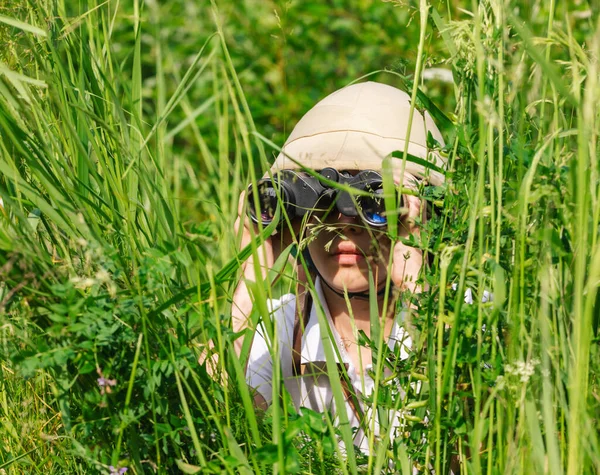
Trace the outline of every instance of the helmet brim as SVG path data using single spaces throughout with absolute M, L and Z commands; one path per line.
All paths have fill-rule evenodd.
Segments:
M 400 155 L 405 151 L 406 141 L 401 139 L 384 137 L 374 134 L 367 134 L 363 131 L 346 131 L 333 131 L 299 138 L 286 144 L 278 156 L 271 169 L 272 172 L 287 169 L 300 169 L 304 167 L 315 170 L 319 170 L 330 167 L 340 170 L 381 170 L 383 159 L 394 152 Z M 406 160 L 404 171 L 413 175 L 434 185 L 441 185 L 445 180 L 444 175 L 434 169 Z M 432 164 L 435 168 L 442 168 L 446 162 L 436 153 L 419 144 L 408 142 L 407 153 Z M 392 158 L 392 165 L 394 169 L 401 170 L 402 158 Z

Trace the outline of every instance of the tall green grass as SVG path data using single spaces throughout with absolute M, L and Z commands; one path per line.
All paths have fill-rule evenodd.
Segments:
M 598 285 L 600 276 L 598 158 L 598 58 L 600 43 L 597 11 L 585 3 L 494 1 L 433 3 L 421 0 L 416 8 L 364 1 L 360 6 L 337 4 L 330 11 L 314 3 L 277 9 L 281 38 L 290 38 L 280 51 L 303 49 L 287 28 L 304 15 L 339 15 L 334 35 L 345 41 L 355 25 L 345 11 L 358 12 L 370 19 L 412 18 L 412 22 L 381 33 L 387 41 L 411 31 L 411 61 L 410 75 L 380 73 L 372 77 L 406 88 L 418 108 L 433 98 L 451 120 L 437 114 L 447 140 L 448 180 L 444 188 L 419 190 L 439 208 L 438 217 L 426 225 L 420 245 L 435 259 L 423 276 L 432 291 L 411 298 L 418 304 L 407 322 L 415 344 L 410 359 L 400 362 L 387 352 L 383 339 L 372 335 L 378 387 L 371 405 L 405 412 L 403 433 L 389 444 L 370 435 L 371 456 L 340 450 L 338 439 L 351 440 L 350 431 L 326 414 L 297 413 L 284 396 L 265 413 L 255 410 L 232 344 L 237 337 L 230 329 L 231 296 L 242 260 L 256 250 L 261 238 L 240 253 L 233 229 L 240 189 L 262 174 L 296 116 L 282 120 L 244 91 L 270 94 L 243 57 L 248 51 L 285 73 L 285 56 L 262 58 L 248 45 L 262 5 L 214 3 L 70 2 L 46 0 L 5 6 L 0 18 L 4 50 L 0 52 L 0 336 L 0 469 L 10 473 L 146 472 L 221 473 L 411 473 L 414 467 L 446 473 L 453 455 L 458 458 L 461 473 L 592 473 L 600 470 L 599 419 Z M 285 274 L 276 285 L 256 285 L 254 322 L 266 312 L 266 300 L 294 287 L 294 276 Z M 303 87 L 278 90 L 269 97 L 302 97 L 305 107 L 331 91 L 307 75 Z M 454 90 L 428 79 L 427 69 L 442 57 L 454 74 Z M 215 376 L 197 362 L 210 340 L 219 356 Z M 389 364 L 406 395 L 383 379 L 383 365 Z M 348 82 L 371 71 L 352 67 L 337 81 Z M 299 30 L 318 46 L 310 27 L 298 20 Z M 191 42 L 189 18 L 203 28 Z M 329 348 L 328 371 L 334 377 L 333 348 Z M 466 305 L 462 296 L 471 288 L 474 304 Z M 492 302 L 483 302 L 486 289 L 494 294 Z M 253 118 L 273 115 L 269 125 Z

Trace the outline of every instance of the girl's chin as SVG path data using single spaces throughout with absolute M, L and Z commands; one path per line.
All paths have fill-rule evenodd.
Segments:
M 362 274 L 359 276 L 338 275 L 334 278 L 330 279 L 325 279 L 327 284 L 332 288 L 338 292 L 343 294 L 345 290 L 349 293 L 355 293 L 368 292 L 369 288 L 369 282 Z
M 321 276 L 331 288 L 343 294 L 345 289 L 350 293 L 369 293 L 369 285 L 368 272 L 366 273 L 357 267 L 349 267 L 340 267 L 336 273 L 327 275 L 327 274 Z M 382 282 L 382 275 L 374 276 L 374 279 L 379 282 Z

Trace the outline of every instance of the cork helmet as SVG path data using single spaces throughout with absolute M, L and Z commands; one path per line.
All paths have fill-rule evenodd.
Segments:
M 408 142 L 408 153 L 441 168 L 445 167 L 445 159 L 438 153 L 427 148 L 428 131 L 443 146 L 444 142 L 441 134 L 429 113 L 414 109 L 411 127 L 409 131 L 410 97 L 406 92 L 391 86 L 375 82 L 364 82 L 347 86 L 327 96 L 306 113 L 294 128 L 270 171 L 299 169 L 303 166 L 317 171 L 329 167 L 339 170 L 380 170 L 385 157 L 395 151 L 403 152 Z M 434 185 L 440 185 L 444 180 L 443 174 L 419 164 L 407 160 L 405 171 Z M 399 168 L 402 160 L 398 158 L 392 158 L 392 166 Z

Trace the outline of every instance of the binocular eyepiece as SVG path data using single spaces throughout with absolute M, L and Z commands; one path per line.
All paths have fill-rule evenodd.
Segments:
M 383 181 L 380 173 L 372 170 L 361 171 L 354 175 L 331 168 L 325 168 L 319 172 L 320 178 L 306 173 L 293 170 L 281 170 L 273 179 L 267 178 L 258 181 L 255 188 L 249 185 L 247 196 L 249 206 L 248 211 L 252 220 L 267 225 L 274 219 L 278 206 L 282 204 L 283 210 L 291 219 L 303 216 L 308 213 L 323 215 L 335 209 L 346 216 L 353 217 L 359 216 L 367 225 L 374 227 L 383 227 L 387 225 L 383 192 Z M 357 194 L 329 186 L 322 178 L 328 181 L 350 186 L 365 193 Z M 256 209 L 256 200 L 260 208 Z M 257 191 L 258 197 L 253 196 Z

